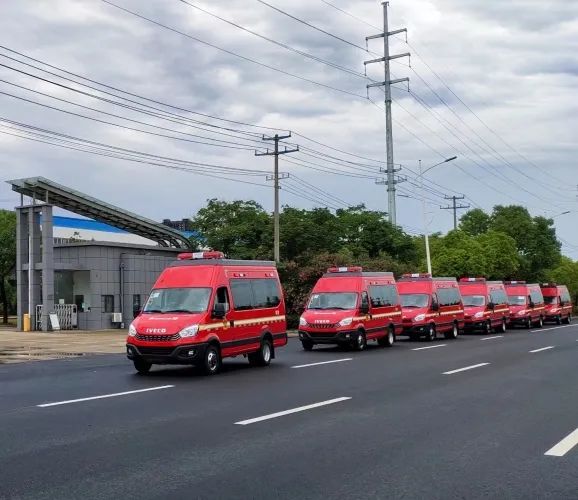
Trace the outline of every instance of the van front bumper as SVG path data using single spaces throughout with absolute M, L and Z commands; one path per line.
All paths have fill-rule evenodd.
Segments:
M 424 324 L 420 324 L 414 325 L 403 324 L 403 330 L 402 335 L 415 335 L 417 334 L 422 335 L 426 333 L 427 333 L 429 325 Z
M 300 340 L 304 340 L 312 342 L 316 344 L 345 344 L 350 342 L 356 334 L 356 330 L 351 330 L 335 332 L 329 331 L 310 332 L 299 330 L 299 336 Z
M 205 352 L 208 345 L 207 343 L 197 343 L 197 344 L 170 346 L 140 346 L 133 344 L 126 344 L 126 350 L 127 358 L 131 360 L 140 359 L 153 364 L 187 364 L 194 365 L 203 362 Z

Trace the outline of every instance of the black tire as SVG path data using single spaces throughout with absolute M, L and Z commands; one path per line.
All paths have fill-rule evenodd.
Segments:
M 563 323 L 563 319 L 561 315 L 559 315 L 557 316 L 555 321 L 557 325 L 561 325 Z
M 528 330 L 532 328 L 532 322 L 531 317 L 528 317 L 526 320 L 525 325 L 524 325 L 527 330 L 528 328 Z
M 253 366 L 258 366 L 263 367 L 269 365 L 271 361 L 273 353 L 273 347 L 270 338 L 266 338 L 262 340 L 259 350 L 255 352 L 248 354 L 248 359 L 249 363 Z
M 493 334 L 492 333 L 492 329 L 491 320 L 488 320 L 484 325 L 484 334 L 489 335 Z
M 567 317 L 563 320 L 564 324 L 571 324 L 572 320 L 572 315 L 570 312 Z
M 444 337 L 447 339 L 457 339 L 457 338 L 459 334 L 459 329 L 457 323 L 454 323 L 452 327 L 452 330 L 448 332 L 445 332 Z
M 367 344 L 366 336 L 364 332 L 360 331 L 359 331 L 352 341 L 352 348 L 357 351 L 362 351 L 366 348 Z
M 506 333 L 508 328 L 507 324 L 507 320 L 504 318 L 502 318 L 501 322 L 499 327 L 496 328 L 496 333 Z
M 312 351 L 314 346 L 314 344 L 312 341 L 305 339 L 303 340 L 301 340 L 302 346 L 305 351 Z
M 393 327 L 389 327 L 387 333 L 387 335 L 378 339 L 378 345 L 382 347 L 392 347 L 395 341 L 395 333 Z
M 432 341 L 436 340 L 437 336 L 436 328 L 434 324 L 430 324 L 426 333 L 426 340 L 428 341 Z
M 540 316 L 538 321 L 537 323 L 537 327 L 539 328 L 543 328 L 544 324 L 544 320 L 542 316 Z
M 215 344 L 210 344 L 205 351 L 204 356 L 202 368 L 205 375 L 215 375 L 220 371 L 222 362 L 219 349 Z
M 142 375 L 148 374 L 152 366 L 152 364 L 143 360 L 144 359 L 134 359 L 133 362 L 135 368 L 138 373 Z

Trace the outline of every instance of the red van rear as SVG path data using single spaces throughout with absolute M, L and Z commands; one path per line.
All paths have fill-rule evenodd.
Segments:
M 220 252 L 199 252 L 179 255 L 179 260 L 164 270 L 156 282 L 142 312 L 130 326 L 127 341 L 127 357 L 132 360 L 137 371 L 147 373 L 153 364 L 190 364 L 202 367 L 207 374 L 218 373 L 223 358 L 241 355 L 247 356 L 251 364 L 264 366 L 269 364 L 275 353 L 276 348 L 286 345 L 287 340 L 284 302 L 276 268 L 274 262 L 256 261 L 226 260 Z
M 517 325 L 525 326 L 528 329 L 535 325 L 541 328 L 543 326 L 545 309 L 544 299 L 539 284 L 528 284 L 524 281 L 506 281 L 505 286 L 511 311 L 510 315 L 509 326 L 513 327 Z
M 306 309 L 300 319 L 299 336 L 305 350 L 311 350 L 315 344 L 337 344 L 350 346 L 357 350 L 364 350 L 368 340 L 376 340 L 380 346 L 392 346 L 395 340 L 395 335 L 401 332 L 401 308 L 393 273 L 373 272 L 363 272 L 361 267 L 330 268 L 316 284 L 309 299 Z
M 464 325 L 464 310 L 457 280 L 453 278 L 433 278 L 428 274 L 406 274 L 398 281 L 398 285 L 403 315 L 403 333 L 410 336 L 413 341 L 423 336 L 429 340 L 434 340 L 438 333 L 443 333 L 446 339 L 455 339 Z
M 459 284 L 465 312 L 465 325 L 464 330 L 469 331 L 473 331 L 477 330 L 489 334 L 492 330 L 503 333 L 507 331 L 507 326 L 510 315 L 510 309 L 508 303 L 508 299 L 503 282 L 499 281 L 488 281 L 484 278 L 461 278 Z
M 545 303 L 545 320 L 554 322 L 559 325 L 563 323 L 570 324 L 572 320 L 573 307 L 570 294 L 567 287 L 564 285 L 558 285 L 554 283 L 542 284 L 541 288 Z

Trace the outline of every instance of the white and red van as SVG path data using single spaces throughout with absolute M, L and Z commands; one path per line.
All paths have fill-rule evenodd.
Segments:
M 305 350 L 309 351 L 317 344 L 330 344 L 347 345 L 357 350 L 364 350 L 368 340 L 375 340 L 381 346 L 392 347 L 396 335 L 401 332 L 402 313 L 395 281 L 393 274 L 385 272 L 363 272 L 362 267 L 336 267 L 330 269 L 318 280 L 310 296 L 305 310 L 300 319 L 299 328 L 299 337 Z
M 542 284 L 541 288 L 545 303 L 545 320 L 555 322 L 559 325 L 563 323 L 570 324 L 572 320 L 573 304 L 567 286 L 554 283 L 549 283 L 547 284 Z
M 435 278 L 428 274 L 405 274 L 398 281 L 398 289 L 402 306 L 403 318 L 403 334 L 408 335 L 413 341 L 425 336 L 426 340 L 434 340 L 438 333 L 443 333 L 446 339 L 456 339 L 464 326 L 464 310 L 460 291 L 457 280 L 453 278 Z
M 494 331 L 503 333 L 506 332 L 510 313 L 507 294 L 503 282 L 499 281 L 487 281 L 485 278 L 478 277 L 474 278 L 461 278 L 459 283 L 465 314 L 464 331 L 481 331 L 488 334 Z
M 511 311 L 510 315 L 509 326 L 513 327 L 520 324 L 528 329 L 535 325 L 541 328 L 544 323 L 545 306 L 544 299 L 540 286 L 537 284 L 528 284 L 524 281 L 506 281 L 505 286 Z
M 257 261 L 226 260 L 221 252 L 180 253 L 177 261 L 164 270 L 157 280 L 141 313 L 130 326 L 127 341 L 127 355 L 139 373 L 147 373 L 153 364 L 189 364 L 202 367 L 207 374 L 218 373 L 223 358 L 245 355 L 252 365 L 265 366 L 274 358 L 276 349 L 287 344 L 285 306 L 276 267 L 273 262 Z

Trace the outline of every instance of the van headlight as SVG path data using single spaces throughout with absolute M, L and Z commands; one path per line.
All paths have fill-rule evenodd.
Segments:
M 196 336 L 199 330 L 199 326 L 198 324 L 194 324 L 184 328 L 179 332 L 179 335 L 183 338 L 192 337 Z
M 525 310 L 522 310 L 517 313 L 519 317 L 520 316 L 524 316 L 526 313 L 526 311 Z
M 414 317 L 414 321 L 419 322 L 424 321 L 426 319 L 426 315 L 424 314 L 419 314 Z
M 341 320 L 338 324 L 338 325 L 342 327 L 349 326 L 352 324 L 353 320 L 353 318 L 349 317 L 351 318 L 346 318 Z
M 131 323 L 128 330 L 128 334 L 130 337 L 134 337 L 137 335 L 137 331 L 133 323 Z
M 299 322 L 299 326 L 305 326 L 307 325 L 307 321 L 302 317 L 300 317 Z
M 484 312 L 478 312 L 474 314 L 474 318 L 483 318 L 484 316 Z

